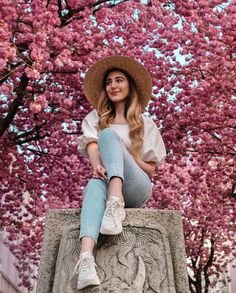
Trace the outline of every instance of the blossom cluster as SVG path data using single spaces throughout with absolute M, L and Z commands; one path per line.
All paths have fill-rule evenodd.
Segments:
M 81 132 L 81 121 L 91 109 L 83 94 L 83 78 L 90 65 L 103 57 L 117 54 L 126 55 L 140 60 L 150 72 L 153 82 L 153 94 L 147 110 L 160 129 L 168 151 L 166 162 L 157 172 L 153 180 L 154 185 L 153 196 L 147 207 L 162 209 L 178 209 L 182 210 L 187 255 L 191 262 L 193 281 L 190 286 L 202 281 L 198 274 L 206 268 L 208 275 L 216 276 L 233 254 L 233 233 L 235 186 L 236 105 L 235 92 L 236 69 L 235 56 L 236 6 L 234 2 L 219 0 L 205 1 L 176 0 L 168 1 L 159 0 L 143 1 L 72 1 L 46 1 L 38 0 L 30 1 L 0 0 L 0 106 L 1 166 L 0 170 L 1 186 L 1 228 L 8 232 L 7 244 L 18 259 L 17 267 L 20 272 L 23 287 L 31 288 L 32 266 L 38 266 L 46 211 L 53 208 L 81 208 L 83 190 L 92 173 L 89 164 L 78 152 L 76 138 Z

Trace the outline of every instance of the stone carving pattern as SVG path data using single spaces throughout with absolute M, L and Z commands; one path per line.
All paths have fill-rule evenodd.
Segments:
M 124 227 L 123 233 L 117 236 L 108 236 L 100 235 L 97 248 L 95 254 L 98 275 L 102 283 L 100 286 L 88 288 L 79 292 L 101 292 L 121 293 L 125 292 L 134 293 L 175 293 L 174 277 L 168 239 L 164 229 L 154 229 L 135 227 Z M 61 263 L 60 272 L 59 292 L 54 290 L 53 293 L 76 293 L 76 287 L 77 275 L 72 274 L 74 266 L 78 260 L 80 244 L 79 239 L 79 228 L 72 228 L 66 236 L 66 243 L 63 254 L 63 258 Z

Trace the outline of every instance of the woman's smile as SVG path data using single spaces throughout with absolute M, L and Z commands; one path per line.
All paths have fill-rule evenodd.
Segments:
M 119 91 L 112 91 L 109 93 L 113 96 L 117 96 L 115 95 L 119 94 Z

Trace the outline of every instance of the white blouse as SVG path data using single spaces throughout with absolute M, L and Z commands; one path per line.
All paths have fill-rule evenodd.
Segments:
M 164 160 L 166 156 L 166 151 L 164 143 L 158 128 L 152 119 L 146 115 L 142 114 L 144 125 L 144 140 L 143 147 L 141 151 L 141 159 L 147 162 L 154 161 L 158 167 Z M 93 110 L 86 116 L 82 122 L 82 135 L 78 137 L 78 150 L 84 157 L 89 158 L 86 150 L 88 143 L 93 142 L 97 142 L 99 133 L 98 125 L 99 117 L 97 111 Z M 110 124 L 110 128 L 112 128 L 121 138 L 128 150 L 131 146 L 131 141 L 129 137 L 129 129 L 128 125 L 114 124 Z

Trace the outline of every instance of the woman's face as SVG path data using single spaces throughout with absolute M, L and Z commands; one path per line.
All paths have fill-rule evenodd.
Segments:
M 105 83 L 105 87 L 108 98 L 114 103 L 126 102 L 125 101 L 129 92 L 129 83 L 127 78 L 125 74 L 122 72 L 118 70 L 113 70 L 115 71 L 110 72 L 107 77 Z

